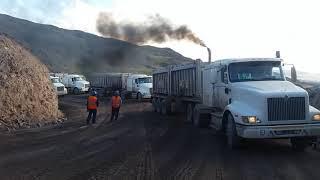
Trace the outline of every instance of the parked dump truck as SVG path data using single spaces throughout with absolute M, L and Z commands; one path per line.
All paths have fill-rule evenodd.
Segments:
M 129 98 L 135 98 L 139 100 L 145 99 L 147 98 L 151 98 L 150 88 L 152 88 L 152 76 L 150 76 L 143 74 L 120 73 L 96 73 L 89 76 L 88 75 L 88 80 L 89 80 L 91 84 L 91 88 L 95 89 L 102 93 L 106 95 L 110 95 L 113 91 L 118 90 L 120 91 L 122 97 Z
M 68 93 L 66 88 L 65 87 L 61 82 L 59 78 L 59 77 L 50 76 L 50 79 L 53 85 L 54 89 L 55 89 L 58 96 L 62 96 L 67 94 Z
M 153 84 L 152 103 L 155 111 L 165 114 L 171 114 L 177 112 L 184 112 L 186 115 L 186 121 L 191 122 L 196 126 L 201 127 L 211 127 L 226 134 L 227 144 L 232 148 L 238 147 L 243 139 L 276 138 L 281 138 L 290 139 L 293 148 L 297 150 L 304 150 L 309 144 L 312 139 L 320 135 L 320 111 L 310 105 L 309 100 L 308 93 L 303 89 L 286 80 L 282 68 L 283 60 L 279 58 L 245 58 L 243 59 L 228 59 L 215 61 L 211 63 L 203 63 L 199 60 L 189 64 L 169 66 L 165 68 L 158 69 L 153 72 Z
M 69 93 L 77 94 L 86 93 L 88 92 L 90 87 L 90 83 L 87 81 L 85 79 L 83 75 L 76 74 L 58 73 L 52 73 L 53 76 L 58 77 L 60 77 L 59 78 L 63 85 L 64 84 L 67 89 Z

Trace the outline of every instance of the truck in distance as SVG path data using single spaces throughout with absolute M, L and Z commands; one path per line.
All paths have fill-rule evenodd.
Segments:
M 65 86 L 68 90 L 68 92 L 75 94 L 85 93 L 89 91 L 90 85 L 91 84 L 82 77 L 84 77 L 83 75 L 73 74 L 57 73 L 53 73 L 53 75 L 60 78 L 60 80 Z
M 151 98 L 151 95 L 150 90 L 152 87 L 152 76 L 142 74 L 120 73 L 96 73 L 89 76 L 88 77 L 89 80 L 93 89 L 95 89 L 104 94 L 110 95 L 113 91 L 118 90 L 120 91 L 122 97 L 130 98 L 134 98 L 139 100 Z
M 186 113 L 186 120 L 200 127 L 211 127 L 226 134 L 227 144 L 232 148 L 238 147 L 241 141 L 245 139 L 276 138 L 290 139 L 293 148 L 297 150 L 304 150 L 312 139 L 320 135 L 320 111 L 310 105 L 308 93 L 303 89 L 286 80 L 282 68 L 283 60 L 279 58 L 245 58 L 243 59 L 228 59 L 215 61 L 211 63 L 203 63 L 199 60 L 189 64 L 170 66 L 166 68 L 158 69 L 153 72 L 153 88 L 152 101 L 155 111 L 165 114 L 181 111 Z
M 58 96 L 62 96 L 67 94 L 68 93 L 66 88 L 65 87 L 61 82 L 59 78 L 59 77 L 50 76 L 50 79 Z

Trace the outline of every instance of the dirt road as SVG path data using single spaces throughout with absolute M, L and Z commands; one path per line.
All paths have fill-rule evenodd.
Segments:
M 182 122 L 183 117 L 169 116 L 161 116 L 152 112 L 150 102 L 138 103 L 130 101 L 123 105 L 120 118 L 117 122 L 109 123 L 109 108 L 107 108 L 108 100 L 102 100 L 99 112 L 97 125 L 91 126 L 85 126 L 86 111 L 84 107 L 85 101 L 85 96 L 67 96 L 59 100 L 61 108 L 66 114 L 69 119 L 62 125 L 29 130 L 21 130 L 14 133 L 0 133 L 0 179 L 50 179 L 54 180 L 63 179 L 77 180 L 82 179 L 143 179 L 147 180 L 156 179 L 233 179 L 237 180 L 276 179 L 286 179 L 290 180 L 301 179 L 320 179 L 320 171 L 318 170 L 320 162 L 320 152 L 309 149 L 303 153 L 294 152 L 286 141 L 255 141 L 247 142 L 244 148 L 234 151 L 229 150 L 225 145 L 223 136 L 209 129 L 199 129 Z

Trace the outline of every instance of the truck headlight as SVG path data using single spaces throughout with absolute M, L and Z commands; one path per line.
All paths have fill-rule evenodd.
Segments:
M 257 117 L 255 116 L 242 116 L 242 121 L 246 123 L 253 124 L 259 123 L 261 121 L 257 120 Z
M 313 115 L 313 120 L 318 121 L 320 121 L 320 114 L 317 114 Z

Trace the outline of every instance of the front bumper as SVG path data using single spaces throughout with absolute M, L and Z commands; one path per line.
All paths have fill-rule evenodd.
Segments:
M 84 87 L 80 89 L 82 93 L 83 92 L 88 92 L 89 91 L 89 87 L 87 88 Z
M 301 137 L 311 137 L 320 136 L 320 123 L 312 123 L 314 124 L 310 124 L 288 125 L 283 125 L 261 126 L 249 126 L 238 124 L 236 126 L 238 136 L 245 138 L 259 139 L 260 138 L 280 138 Z
M 58 96 L 64 95 L 68 94 L 67 89 L 64 89 L 64 91 L 56 91 Z
M 146 99 L 150 99 L 151 98 L 151 94 L 144 94 L 143 93 L 142 98 Z

